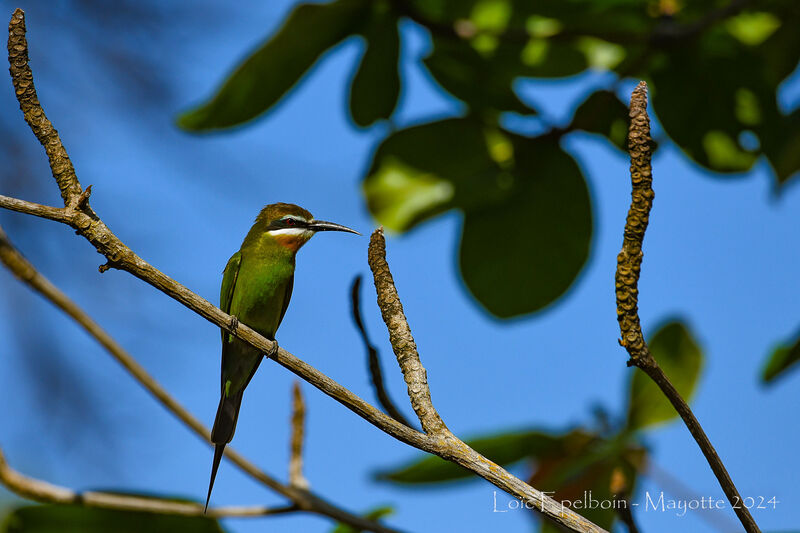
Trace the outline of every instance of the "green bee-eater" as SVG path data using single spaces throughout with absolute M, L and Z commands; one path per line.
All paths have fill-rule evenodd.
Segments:
M 318 231 L 341 231 L 359 233 L 342 225 L 313 219 L 311 213 L 295 204 L 277 203 L 263 208 L 244 240 L 239 251 L 230 258 L 224 270 L 220 299 L 220 308 L 272 341 L 288 307 L 292 292 L 296 252 Z M 226 444 L 232 440 L 244 391 L 262 360 L 262 352 L 222 329 L 221 397 L 211 435 L 215 449 L 206 505 L 207 509 L 217 470 Z

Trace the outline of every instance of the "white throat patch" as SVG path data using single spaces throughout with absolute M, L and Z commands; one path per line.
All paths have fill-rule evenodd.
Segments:
M 268 230 L 268 233 L 273 236 L 282 236 L 305 237 L 309 238 L 313 235 L 313 231 L 303 228 L 283 228 L 279 229 Z

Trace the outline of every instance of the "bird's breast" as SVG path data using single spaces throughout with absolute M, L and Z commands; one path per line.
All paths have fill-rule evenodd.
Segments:
M 264 259 L 254 258 L 244 258 L 235 287 L 234 296 L 231 303 L 231 313 L 237 316 L 240 321 L 251 327 L 263 335 L 270 337 L 274 336 L 280 321 L 284 303 L 294 272 L 294 265 L 286 262 L 272 262 Z

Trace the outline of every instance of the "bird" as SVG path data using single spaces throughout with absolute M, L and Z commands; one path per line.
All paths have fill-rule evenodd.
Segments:
M 298 251 L 315 233 L 322 231 L 337 231 L 361 234 L 356 231 L 340 224 L 314 219 L 310 212 L 299 206 L 287 203 L 276 203 L 265 206 L 259 213 L 237 252 L 232 255 L 225 266 L 220 294 L 220 309 L 232 316 L 231 329 L 240 321 L 272 341 L 287 310 L 292 293 L 295 267 L 295 258 Z M 205 510 L 207 511 L 214 482 L 225 447 L 233 438 L 244 391 L 265 355 L 272 356 L 277 352 L 277 342 L 269 355 L 239 339 L 223 328 L 221 332 L 222 342 L 221 385 L 220 400 L 211 434 L 211 441 L 214 445 L 214 454 Z

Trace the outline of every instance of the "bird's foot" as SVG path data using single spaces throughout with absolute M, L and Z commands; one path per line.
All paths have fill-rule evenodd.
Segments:
M 238 327 L 239 323 L 238 317 L 232 314 L 231 319 L 229 324 L 229 328 L 231 332 L 235 331 Z
M 275 356 L 279 350 L 279 346 L 276 340 L 272 339 L 273 343 L 272 347 L 269 352 L 265 353 L 265 357 L 269 359 Z

